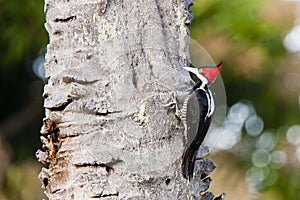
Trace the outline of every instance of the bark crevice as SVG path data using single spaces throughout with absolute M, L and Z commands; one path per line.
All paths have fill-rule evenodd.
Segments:
M 57 18 L 53 21 L 58 22 L 66 23 L 72 21 L 76 19 L 76 16 L 68 16 L 70 17 L 62 18 Z

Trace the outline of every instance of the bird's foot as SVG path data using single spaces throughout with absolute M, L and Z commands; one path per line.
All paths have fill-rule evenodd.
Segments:
M 183 115 L 182 111 L 178 108 L 178 102 L 174 92 L 173 93 L 172 91 L 170 100 L 167 104 L 163 104 L 163 107 L 168 107 L 173 110 L 175 110 L 175 113 L 176 117 L 180 119 L 181 120 Z

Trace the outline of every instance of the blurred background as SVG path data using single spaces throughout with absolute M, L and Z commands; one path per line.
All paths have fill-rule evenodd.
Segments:
M 45 18 L 43 11 L 43 6 L 44 2 L 41 0 L 0 0 L 0 91 L 2 91 L 0 101 L 0 200 L 12 200 L 19 199 L 30 200 L 43 198 L 43 192 L 41 189 L 41 184 L 37 177 L 41 167 L 35 157 L 35 152 L 41 145 L 39 137 L 39 133 L 42 122 L 43 115 L 42 100 L 43 82 L 37 75 L 38 56 L 43 55 L 44 49 L 48 41 L 48 36 L 43 25 Z
M 213 158 L 218 167 L 213 174 L 214 181 L 210 189 L 216 193 L 227 192 L 227 199 L 292 200 L 300 199 L 300 54 L 300 1 L 294 0 L 197 0 L 192 8 L 194 18 L 191 28 L 191 35 L 193 39 L 198 41 L 209 53 L 215 61 L 225 60 L 222 74 L 227 94 L 228 111 L 220 141 L 214 149 Z M 43 112 L 41 95 L 43 90 L 43 58 L 48 37 L 43 25 L 45 18 L 43 11 L 43 1 L 29 0 L 0 0 L 0 88 L 2 92 L 0 102 L 0 200 L 13 199 L 21 199 L 28 200 L 44 198 L 39 181 L 37 177 L 41 167 L 34 156 L 36 151 L 41 145 L 39 139 L 39 131 L 42 124 Z
M 300 1 L 276 0 L 233 0 L 229 1 L 219 0 L 198 0 L 193 8 L 194 18 L 191 28 L 191 37 L 202 45 L 216 62 L 224 60 L 224 66 L 221 72 L 226 89 L 228 109 L 221 137 L 213 150 L 213 159 L 218 166 L 213 175 L 214 180 L 210 189 L 215 193 L 227 192 L 227 199 L 236 200 L 260 199 L 281 200 L 300 200 L 300 72 Z

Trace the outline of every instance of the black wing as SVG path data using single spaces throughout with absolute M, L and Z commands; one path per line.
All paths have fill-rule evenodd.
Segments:
M 187 125 L 187 134 L 186 149 L 183 155 L 182 171 L 184 177 L 189 179 L 193 178 L 194 165 L 195 161 L 195 156 L 199 147 L 203 141 L 207 133 L 211 120 L 211 116 L 208 116 L 209 108 L 210 104 L 208 101 L 214 100 L 208 96 L 211 93 L 202 89 L 194 87 L 194 92 L 190 96 L 187 103 L 186 121 Z

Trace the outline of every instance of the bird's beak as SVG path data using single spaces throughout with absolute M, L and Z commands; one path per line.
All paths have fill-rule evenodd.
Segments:
M 198 68 L 186 67 L 184 67 L 182 68 L 194 74 L 198 77 L 200 77 L 197 75 L 200 75 L 199 70 Z

